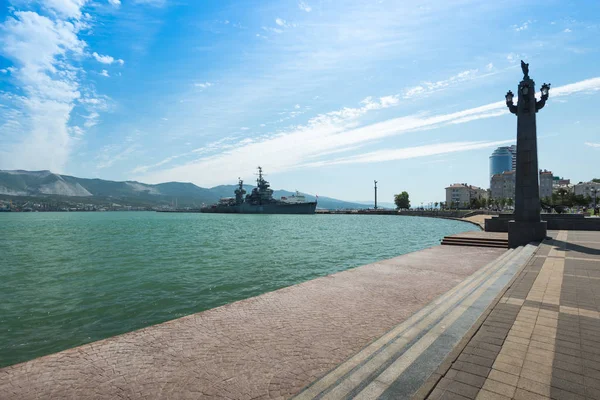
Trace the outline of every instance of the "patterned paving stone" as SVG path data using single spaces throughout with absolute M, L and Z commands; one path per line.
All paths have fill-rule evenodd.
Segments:
M 476 354 L 473 350 L 480 339 L 491 336 L 498 339 L 502 338 L 493 329 L 509 328 L 508 335 L 492 349 L 497 353 L 490 370 L 487 364 L 472 363 L 469 373 L 486 378 L 482 387 L 479 380 L 471 387 L 478 390 L 477 399 L 490 398 L 499 395 L 506 399 L 600 399 L 600 232 L 555 231 L 549 233 L 553 239 L 544 241 L 538 248 L 535 255 L 515 280 L 459 355 L 457 361 Z M 511 313 L 505 313 L 499 318 L 498 313 L 509 305 L 517 308 Z M 446 386 L 450 386 L 457 376 L 445 374 Z M 450 368 L 457 369 L 465 364 L 455 361 Z M 438 389 L 434 384 L 432 394 Z

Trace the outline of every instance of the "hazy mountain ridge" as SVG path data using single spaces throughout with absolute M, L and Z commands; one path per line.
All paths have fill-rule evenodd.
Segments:
M 57 174 L 47 171 L 0 170 L 0 195 L 11 196 L 43 198 L 54 197 L 78 198 L 81 202 L 93 201 L 121 202 L 147 206 L 168 205 L 176 203 L 181 207 L 195 207 L 216 202 L 220 197 L 233 197 L 237 185 L 222 185 L 211 188 L 202 188 L 191 183 L 171 182 L 156 184 L 149 184 L 133 181 L 114 181 L 98 179 L 81 178 Z M 356 203 L 343 201 L 319 195 L 318 202 L 318 207 L 331 209 L 348 208 L 363 208 L 366 206 Z M 296 192 L 281 190 L 274 190 L 274 197 L 289 196 Z M 307 201 L 314 201 L 315 196 L 305 194 Z M 243 185 L 249 194 L 253 187 L 249 185 Z

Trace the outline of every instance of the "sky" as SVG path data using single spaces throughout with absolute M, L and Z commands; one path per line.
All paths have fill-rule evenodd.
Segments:
M 489 156 L 496 147 L 516 142 L 516 117 L 508 112 L 503 99 L 508 89 L 515 91 L 521 78 L 520 59 L 527 61 L 538 90 L 543 82 L 552 83 L 549 101 L 537 115 L 539 166 L 578 183 L 600 175 L 600 1 L 532 0 L 528 1 L 446 0 L 379 1 L 329 0 L 217 0 L 0 0 L 0 169 L 46 170 L 81 177 L 159 183 L 169 181 L 192 182 L 203 187 L 237 183 L 238 176 L 252 184 L 257 165 L 262 166 L 272 187 L 355 201 L 371 200 L 374 180 L 378 180 L 378 200 L 391 202 L 395 193 L 408 190 L 413 206 L 445 200 L 445 187 L 458 182 L 489 188 Z

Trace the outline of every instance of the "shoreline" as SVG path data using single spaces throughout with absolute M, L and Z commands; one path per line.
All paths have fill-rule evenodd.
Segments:
M 346 270 L 201 312 L 48 355 L 1 369 L 0 388 L 10 380 L 11 386 L 22 379 L 40 382 L 30 389 L 25 385 L 15 392 L 16 398 L 29 398 L 36 394 L 59 391 L 63 396 L 83 396 L 93 388 L 108 386 L 107 396 L 118 389 L 99 377 L 130 382 L 140 379 L 150 386 L 170 384 L 154 376 L 164 365 L 168 366 L 170 380 L 189 379 L 191 371 L 179 369 L 180 360 L 191 358 L 210 369 L 216 356 L 224 374 L 244 387 L 253 387 L 256 380 L 263 382 L 256 393 L 270 393 L 269 384 L 263 377 L 279 373 L 276 364 L 287 365 L 284 375 L 295 382 L 288 385 L 287 396 L 294 393 L 383 333 L 396 323 L 407 318 L 434 298 L 447 291 L 503 251 L 493 249 L 468 249 L 436 245 L 429 248 Z M 253 367 L 242 371 L 229 361 L 232 350 L 236 354 L 233 359 L 245 359 Z M 105 371 L 92 383 L 88 381 L 91 367 Z M 196 377 L 203 388 L 215 386 L 215 381 L 206 377 Z M 60 385 L 60 380 L 68 378 L 74 386 L 65 388 Z M 240 376 L 248 375 L 254 378 L 242 382 Z M 249 350 L 255 361 L 246 359 Z M 293 365 L 302 366 L 301 371 L 293 369 Z M 470 254 L 465 261 L 465 251 Z M 139 371 L 144 377 L 135 376 Z M 118 366 L 115 371 L 109 365 Z

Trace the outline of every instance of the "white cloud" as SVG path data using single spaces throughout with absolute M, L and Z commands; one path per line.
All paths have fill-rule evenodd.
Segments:
M 596 148 L 600 148 L 600 143 L 596 143 L 586 142 L 585 145 L 591 147 Z
M 166 0 L 133 0 L 134 5 L 135 4 L 139 4 L 151 6 L 160 8 L 165 6 L 167 2 Z
M 195 83 L 194 86 L 199 88 L 204 89 L 211 87 L 213 84 L 210 82 L 203 82 L 199 83 Z
M 280 18 L 276 18 L 275 21 L 276 24 L 283 27 L 287 26 L 286 21 Z
M 523 31 L 528 29 L 529 25 L 533 22 L 530 20 L 527 21 L 523 23 L 523 24 L 519 26 L 515 25 L 513 25 L 513 29 L 517 32 Z
M 96 52 L 93 52 L 92 56 L 99 62 L 103 64 L 107 64 L 109 65 L 113 63 L 115 61 L 113 57 L 108 55 L 100 55 Z
M 264 124 L 260 124 L 260 127 L 264 127 L 267 126 L 263 123 Z
M 264 31 L 271 32 L 279 34 L 285 32 L 282 29 L 269 27 L 263 26 L 260 28 L 264 30 Z M 259 35 L 257 34 L 257 36 L 261 36 Z
M 506 58 L 509 63 L 513 63 L 517 62 L 520 58 L 520 55 L 518 54 L 513 53 L 509 53 Z
M 44 7 L 57 13 L 59 17 L 68 18 L 77 18 L 77 19 L 81 17 L 81 9 L 85 4 L 88 0 L 45 0 L 43 3 Z
M 101 76 L 108 77 L 110 76 L 107 70 L 104 69 L 99 73 Z
M 440 143 L 429 145 L 375 151 L 354 156 L 305 164 L 303 167 L 318 167 L 328 165 L 381 162 L 417 158 L 450 153 L 494 147 L 514 143 L 514 139 L 509 140 L 495 141 L 454 142 Z
M 94 111 L 88 115 L 84 117 L 86 121 L 84 123 L 84 127 L 89 129 L 96 125 L 97 125 L 100 114 Z
M 245 131 L 251 129 L 248 127 L 242 127 L 239 129 Z
M 423 82 L 419 85 L 409 88 L 404 91 L 403 96 L 405 99 L 409 99 L 439 91 L 456 84 L 474 79 L 480 76 L 478 69 L 472 69 L 463 71 L 447 79 L 434 82 Z
M 300 109 L 300 105 L 298 104 L 297 104 L 293 107 L 296 109 Z
M 566 33 L 570 33 L 573 31 L 571 29 L 567 28 L 562 32 Z
M 306 12 L 311 12 L 312 8 L 306 3 L 304 1 L 300 1 L 298 4 L 299 9 L 300 9 Z
M 119 0 L 109 0 L 109 3 L 114 6 L 117 7 L 119 7 L 121 5 L 121 1 Z
M 511 141 L 468 141 L 413 147 L 406 149 L 382 150 L 355 156 L 321 159 L 325 155 L 337 154 L 359 149 L 364 146 L 394 136 L 442 127 L 451 124 L 465 123 L 476 119 L 491 118 L 508 113 L 505 102 L 501 101 L 452 113 L 427 115 L 421 114 L 404 116 L 364 126 L 360 125 L 361 118 L 371 111 L 397 105 L 397 96 L 391 96 L 376 101 L 371 98 L 364 99 L 359 108 L 347 108 L 313 117 L 307 124 L 293 127 L 252 143 L 235 142 L 231 140 L 223 141 L 195 150 L 201 157 L 190 162 L 150 174 L 140 178 L 152 182 L 161 182 L 173 180 L 190 181 L 200 185 L 213 185 L 235 180 L 241 174 L 251 174 L 255 166 L 257 154 L 269 161 L 268 169 L 273 173 L 305 167 L 339 163 L 364 162 L 372 162 L 382 159 L 403 159 L 415 154 L 420 157 L 436 154 L 493 147 Z M 600 90 L 600 77 L 552 89 L 550 98 L 565 96 L 575 93 Z M 216 172 L 208 175 L 204 172 L 209 170 Z
M 97 169 L 104 169 L 110 167 L 117 162 L 126 160 L 132 154 L 140 148 L 139 144 L 132 144 L 125 147 L 122 151 L 118 146 L 110 145 L 104 146 L 100 151 L 96 159 L 99 162 L 96 166 Z
M 490 62 L 490 63 L 486 65 L 486 70 L 488 71 L 492 71 L 494 67 L 493 63 Z
M 70 56 L 81 57 L 87 44 L 78 38 L 78 32 L 87 25 L 68 18 L 81 18 L 80 8 L 86 1 L 63 1 L 55 0 L 44 3 L 46 9 L 51 10 L 52 16 L 48 17 L 31 11 L 13 11 L 0 26 L 0 53 L 14 63 L 14 69 L 10 76 L 23 91 L 23 95 L 14 97 L 10 106 L 21 113 L 20 131 L 12 143 L 6 143 L 8 157 L 0 157 L 0 167 L 36 169 L 49 169 L 59 172 L 63 171 L 72 145 L 68 124 L 77 99 L 81 97 L 79 78 L 80 71 L 69 63 Z

